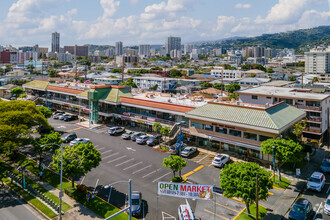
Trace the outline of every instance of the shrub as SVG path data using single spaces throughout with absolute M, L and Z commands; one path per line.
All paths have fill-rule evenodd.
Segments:
M 81 185 L 77 185 L 77 190 L 79 191 L 86 192 L 87 190 L 87 186 L 83 184 L 79 184 Z
M 172 178 L 172 182 L 176 182 L 179 183 L 183 181 L 183 178 L 179 176 L 176 176 Z

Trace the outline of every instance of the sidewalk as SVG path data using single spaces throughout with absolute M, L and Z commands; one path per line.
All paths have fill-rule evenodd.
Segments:
M 288 212 L 298 196 L 303 192 L 306 186 L 307 180 L 314 171 L 318 169 L 322 160 L 329 152 L 325 148 L 321 149 L 316 149 L 316 154 L 312 157 L 310 162 L 303 168 L 301 172 L 301 176 L 297 177 L 293 175 L 288 175 L 284 173 L 280 175 L 290 180 L 291 184 L 282 194 L 272 206 L 267 214 L 263 219 L 272 220 L 279 220 L 288 217 Z
M 97 215 L 93 212 L 82 205 L 64 193 L 62 200 L 68 204 L 73 207 L 73 208 L 67 211 L 62 217 L 63 220 L 92 220 L 103 219 Z M 41 186 L 56 196 L 60 196 L 59 195 L 60 190 L 41 180 L 34 174 L 30 171 L 26 169 L 25 174 L 28 178 L 35 180 L 40 186 Z M 18 164 L 14 163 L 10 163 L 11 167 L 12 166 L 18 167 Z M 56 217 L 52 219 L 59 219 L 59 216 Z

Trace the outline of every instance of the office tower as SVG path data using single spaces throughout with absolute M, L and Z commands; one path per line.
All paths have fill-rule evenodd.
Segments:
M 77 56 L 86 56 L 87 58 L 89 51 L 88 46 L 80 46 L 74 45 L 76 46 L 64 46 L 63 54 L 64 53 L 69 52 L 69 53 L 74 55 Z
M 184 47 L 184 55 L 187 55 L 191 53 L 193 48 L 193 45 L 189 44 L 185 44 Z
M 180 50 L 181 52 L 181 38 L 179 37 L 167 37 L 165 45 L 165 50 L 166 54 L 171 54 L 169 53 L 173 50 Z
M 123 43 L 121 42 L 116 42 L 115 45 L 115 52 L 116 56 L 119 56 L 123 54 Z
M 149 58 L 150 56 L 150 45 L 148 44 L 144 44 L 146 45 L 139 45 L 139 57 L 144 58 Z
M 54 52 L 60 52 L 60 33 L 55 32 L 53 33 L 52 34 L 52 38 L 51 51 Z

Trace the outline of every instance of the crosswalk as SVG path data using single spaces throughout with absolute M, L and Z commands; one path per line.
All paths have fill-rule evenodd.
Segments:
M 102 160 L 99 166 L 103 166 L 107 167 L 112 166 L 116 167 L 121 170 L 127 174 L 136 176 L 134 178 L 139 178 L 155 183 L 162 180 L 168 180 L 171 173 L 168 168 L 162 167 L 156 167 L 152 164 L 145 161 L 140 161 L 135 158 L 130 154 L 126 154 L 121 152 L 116 152 L 115 150 L 102 147 L 96 145 L 95 147 L 100 151 Z

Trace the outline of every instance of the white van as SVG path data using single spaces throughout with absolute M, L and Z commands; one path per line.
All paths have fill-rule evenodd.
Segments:
M 196 220 L 192 211 L 188 203 L 188 205 L 184 204 L 186 205 L 180 205 L 178 209 L 178 214 L 179 218 L 177 219 L 182 220 Z

